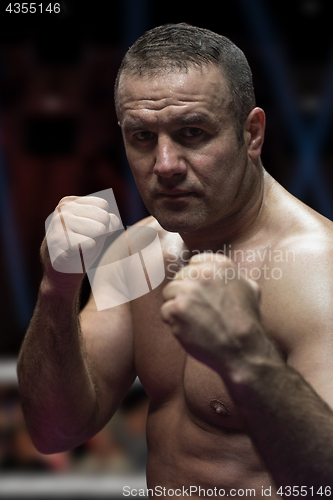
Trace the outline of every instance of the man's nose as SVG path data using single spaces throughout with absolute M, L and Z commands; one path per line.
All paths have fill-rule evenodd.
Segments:
M 154 172 L 156 175 L 168 178 L 176 174 L 184 175 L 187 170 L 186 163 L 182 155 L 178 145 L 169 137 L 164 136 L 160 136 L 158 139 L 155 152 L 156 152 L 154 168 Z

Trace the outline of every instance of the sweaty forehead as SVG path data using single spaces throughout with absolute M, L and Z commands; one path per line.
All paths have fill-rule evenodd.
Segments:
M 228 88 L 225 80 L 219 68 L 212 66 L 208 68 L 191 68 L 186 71 L 180 71 L 178 70 L 152 77 L 146 76 L 132 76 L 125 73 L 121 75 L 118 93 L 118 112 L 121 122 L 124 115 L 132 114 L 140 111 L 159 111 L 168 108 L 183 108 L 184 110 L 192 111 L 197 108 L 203 113 L 206 111 L 208 113 L 228 106 L 230 99 Z

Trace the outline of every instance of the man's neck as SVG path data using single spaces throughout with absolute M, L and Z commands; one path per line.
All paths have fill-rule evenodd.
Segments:
M 248 240 L 258 232 L 262 228 L 265 217 L 265 195 L 266 187 L 270 182 L 270 176 L 263 169 L 263 174 L 254 193 L 249 198 L 242 208 L 231 215 L 209 226 L 190 233 L 179 233 L 189 251 L 193 253 L 208 251 L 216 252 L 222 250 L 228 246 L 237 246 Z

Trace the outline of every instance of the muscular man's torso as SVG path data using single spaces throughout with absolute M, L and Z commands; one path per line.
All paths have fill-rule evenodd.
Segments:
M 165 233 L 151 217 L 144 224 L 158 229 L 164 254 L 166 273 L 165 281 L 153 291 L 131 302 L 134 342 L 135 366 L 136 372 L 150 399 L 150 405 L 147 424 L 148 457 L 147 468 L 147 488 L 160 487 L 176 491 L 178 496 L 187 496 L 192 485 L 192 497 L 201 497 L 217 496 L 230 496 L 237 498 L 253 496 L 264 497 L 263 490 L 273 498 L 281 498 L 276 492 L 273 480 L 268 473 L 243 425 L 242 420 L 220 376 L 214 371 L 187 354 L 172 333 L 170 327 L 161 320 L 162 289 L 175 274 L 175 270 L 186 264 L 183 258 L 184 243 L 178 234 Z M 306 266 L 315 259 L 323 244 L 322 240 L 331 229 L 326 220 L 300 203 L 279 187 L 274 186 L 266 201 L 276 202 L 273 210 L 267 209 L 267 223 L 257 234 L 231 247 L 221 245 L 221 249 L 239 265 L 242 273 L 257 281 L 262 290 L 261 309 L 262 321 L 266 332 L 276 345 L 287 362 L 292 360 L 295 347 L 302 340 L 298 332 L 298 319 L 304 312 L 302 298 L 298 299 L 298 293 L 304 285 L 307 272 L 314 273 Z M 176 248 L 179 252 L 179 260 L 175 259 Z
M 191 486 L 208 490 L 216 487 L 216 491 L 225 490 L 226 495 L 239 497 L 234 490 L 256 489 L 256 496 L 261 495 L 261 488 L 268 489 L 273 484 L 243 427 L 242 421 L 232 400 L 220 376 L 214 371 L 187 354 L 172 333 L 169 327 L 161 320 L 160 308 L 163 303 L 161 292 L 166 283 L 174 276 L 175 269 L 173 253 L 171 267 L 165 246 L 166 278 L 158 288 L 131 303 L 134 333 L 135 366 L 138 376 L 151 400 L 147 426 L 148 457 L 147 470 L 147 483 L 149 488 L 160 486 L 168 489 L 189 492 Z M 175 236 L 168 239 L 173 251 L 178 244 L 181 256 L 182 248 L 179 236 Z

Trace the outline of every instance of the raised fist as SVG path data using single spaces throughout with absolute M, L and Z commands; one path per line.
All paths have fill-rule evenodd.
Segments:
M 69 273 L 78 274 L 85 273 L 98 257 L 103 247 L 106 237 L 116 230 L 121 222 L 115 214 L 108 212 L 109 208 L 109 204 L 105 199 L 95 196 L 88 196 L 82 197 L 70 196 L 64 198 L 60 201 L 53 214 L 50 215 L 46 221 L 46 240 L 50 259 L 53 268 L 57 271 L 63 273 Z M 42 250 L 42 260 L 48 259 Z

